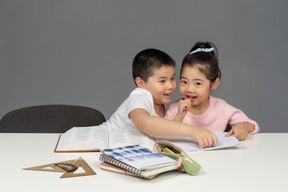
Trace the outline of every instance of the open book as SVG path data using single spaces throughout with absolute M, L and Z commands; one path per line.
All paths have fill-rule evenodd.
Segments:
M 106 149 L 119 147 L 123 146 L 139 144 L 148 148 L 153 149 L 154 141 L 152 137 L 137 130 L 108 130 L 105 126 L 101 126 L 79 127 L 74 127 L 70 129 L 64 133 L 60 135 L 54 152 L 94 152 L 100 151 Z
M 126 171 L 132 175 L 149 179 L 153 178 L 161 173 L 169 171 L 178 169 L 179 166 L 176 160 L 172 159 L 161 154 L 139 145 L 132 145 L 128 146 L 120 147 L 111 149 L 103 150 L 99 158 L 101 162 L 102 161 L 108 164 L 102 164 L 102 168 L 106 169 L 110 168 L 110 171 L 118 172 L 117 167 L 119 171 L 120 168 Z M 109 166 L 109 164 L 116 166 Z
M 75 127 L 70 129 L 64 133 L 60 135 L 56 146 L 54 152 L 87 152 L 100 151 L 106 149 L 119 147 L 123 146 L 139 144 L 153 150 L 154 141 L 152 137 L 137 130 L 108 130 L 107 128 L 100 125 L 101 126 L 81 127 Z M 215 147 L 201 148 L 199 147 L 198 143 L 194 141 L 190 138 L 184 137 L 165 137 L 156 136 L 155 139 L 158 140 L 167 140 L 173 143 L 185 151 L 210 150 L 231 147 L 239 146 L 240 142 L 233 136 L 225 137 L 225 133 L 215 133 L 218 138 L 218 142 Z

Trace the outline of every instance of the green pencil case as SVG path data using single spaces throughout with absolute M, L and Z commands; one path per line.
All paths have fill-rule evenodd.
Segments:
M 160 141 L 155 141 L 153 149 L 157 152 L 162 154 L 173 159 L 178 160 L 179 166 L 179 167 L 178 171 L 185 172 L 189 174 L 194 176 L 197 175 L 201 167 L 198 163 L 189 157 L 181 148 L 170 142 L 165 140 L 158 140 Z

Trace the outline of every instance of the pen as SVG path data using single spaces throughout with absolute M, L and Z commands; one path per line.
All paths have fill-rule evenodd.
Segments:
M 185 112 L 187 110 L 187 106 L 184 107 L 182 112 Z M 192 97 L 189 97 L 190 101 L 194 100 L 192 98 Z
M 185 112 L 187 110 L 187 106 L 184 107 L 182 112 Z

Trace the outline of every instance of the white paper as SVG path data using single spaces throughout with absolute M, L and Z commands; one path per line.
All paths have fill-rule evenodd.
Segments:
M 203 151 L 219 149 L 224 148 L 235 147 L 240 145 L 241 144 L 239 140 L 235 137 L 233 135 L 229 137 L 225 137 L 225 135 L 228 133 L 222 132 L 220 133 L 215 133 L 218 139 L 218 142 L 216 146 L 214 147 L 201 148 L 197 142 L 190 138 L 186 137 L 165 137 L 159 136 L 155 137 L 157 141 L 158 140 L 166 140 L 171 142 L 181 148 L 185 151 L 196 151 L 203 150 Z

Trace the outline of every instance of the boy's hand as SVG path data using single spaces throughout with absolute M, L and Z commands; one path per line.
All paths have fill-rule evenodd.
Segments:
M 216 145 L 218 141 L 218 139 L 214 133 L 208 130 L 201 128 L 199 128 L 196 132 L 192 133 L 194 134 L 196 138 L 195 139 L 198 143 L 200 147 L 204 148 L 207 147 L 212 147 L 216 146 Z
M 232 128 L 225 136 L 227 137 L 232 135 L 233 133 L 234 135 L 239 141 L 243 141 L 247 138 L 249 133 L 253 131 L 255 129 L 253 125 L 251 123 L 243 122 L 244 123 L 240 123 L 232 127 Z

